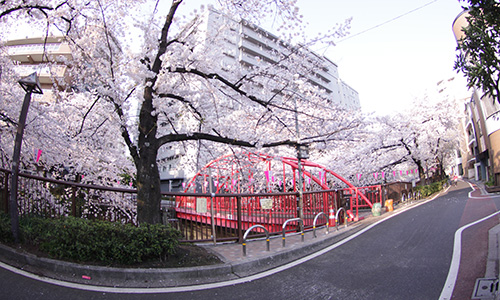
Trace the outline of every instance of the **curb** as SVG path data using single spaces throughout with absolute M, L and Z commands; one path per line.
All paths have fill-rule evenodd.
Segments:
M 488 255 L 485 276 L 487 278 L 499 278 L 499 269 L 500 253 L 499 249 L 500 243 L 499 245 L 500 235 L 500 224 L 499 224 L 489 230 L 488 249 Z
M 348 227 L 346 231 L 335 233 L 330 233 L 330 235 L 320 240 L 311 242 L 303 246 L 299 244 L 293 248 L 291 247 L 285 251 L 274 253 L 268 256 L 231 264 L 232 269 L 231 270 L 233 274 L 239 277 L 245 277 L 253 275 L 276 268 L 307 256 L 312 253 L 317 252 L 359 231 L 373 223 L 371 219 L 370 222 L 359 223 L 350 227 Z
M 232 266 L 227 264 L 195 267 L 183 268 L 121 268 L 85 265 L 46 258 L 36 256 L 32 254 L 0 244 L 0 254 L 1 260 L 5 263 L 25 271 L 46 277 L 63 281 L 101 286 L 126 287 L 166 287 L 199 284 L 228 280 L 238 278 L 232 272 Z

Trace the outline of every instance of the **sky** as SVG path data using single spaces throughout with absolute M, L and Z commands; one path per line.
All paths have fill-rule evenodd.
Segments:
M 350 35 L 343 39 L 337 40 L 335 46 L 311 48 L 316 52 L 327 57 L 338 65 L 340 78 L 359 93 L 361 105 L 364 112 L 374 112 L 380 115 L 390 114 L 401 111 L 410 106 L 417 99 L 423 98 L 427 93 L 436 91 L 438 82 L 455 77 L 456 98 L 464 98 L 468 94 L 464 77 L 452 70 L 456 54 L 456 42 L 452 29 L 452 23 L 462 10 L 461 4 L 456 0 L 298 0 L 297 4 L 307 26 L 307 33 L 311 38 L 352 17 Z M 185 0 L 186 6 L 198 7 L 208 1 L 194 0 Z M 274 33 L 272 28 L 261 25 L 267 30 Z
M 313 49 L 317 52 L 323 54 L 338 65 L 340 78 L 359 92 L 362 109 L 367 112 L 373 111 L 383 114 L 400 111 L 425 95 L 436 91 L 438 82 L 454 77 L 456 82 L 463 82 L 455 92 L 458 98 L 467 93 L 464 76 L 453 70 L 456 53 L 456 42 L 452 29 L 453 20 L 463 11 L 458 0 L 414 0 L 410 1 L 392 0 L 351 0 L 347 1 L 333 0 L 299 0 L 298 5 L 312 32 L 319 32 L 351 17 L 351 36 L 337 42 L 336 46 L 325 49 Z

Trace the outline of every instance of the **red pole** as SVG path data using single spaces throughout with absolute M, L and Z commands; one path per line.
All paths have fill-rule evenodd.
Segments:
M 286 192 L 286 183 L 285 168 L 285 164 L 282 159 L 283 171 L 283 183 L 282 181 L 283 187 L 283 192 Z

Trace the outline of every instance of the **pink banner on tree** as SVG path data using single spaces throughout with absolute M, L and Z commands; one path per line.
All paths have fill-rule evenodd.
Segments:
M 42 154 L 42 150 L 40 149 L 36 149 L 38 150 L 34 152 L 36 152 L 36 160 L 35 158 L 36 163 L 38 163 L 41 155 Z

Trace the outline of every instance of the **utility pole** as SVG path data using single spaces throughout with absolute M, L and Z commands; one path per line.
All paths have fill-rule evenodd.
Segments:
M 298 199 L 297 203 L 298 217 L 303 220 L 304 219 L 303 210 L 303 175 L 301 161 L 303 157 L 301 151 L 300 134 L 298 116 L 298 111 L 297 102 L 295 97 L 293 97 L 294 101 L 295 117 L 296 135 L 297 143 L 296 148 L 297 152 L 298 178 L 299 176 L 298 183 Z M 302 233 L 303 229 L 303 222 L 299 222 L 299 229 Z

